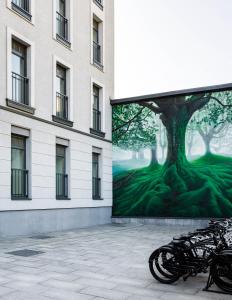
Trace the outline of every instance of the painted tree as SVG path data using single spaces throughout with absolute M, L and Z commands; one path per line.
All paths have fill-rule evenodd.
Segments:
M 156 149 L 157 145 L 156 135 L 157 131 L 157 126 L 156 121 L 153 117 L 153 113 L 147 108 L 142 108 L 138 105 L 126 105 L 122 106 L 117 106 L 113 111 L 113 137 L 112 137 L 114 145 L 115 145 L 123 149 L 132 151 L 134 155 L 133 158 L 138 158 L 137 154 L 139 154 L 139 158 L 143 160 L 143 151 L 148 148 L 151 149 L 151 164 L 157 163 Z
M 231 119 L 231 109 L 228 109 L 232 103 L 231 93 L 227 92 L 222 92 L 220 93 L 214 93 L 215 100 L 213 99 L 201 109 L 198 113 L 194 115 L 190 122 L 190 126 L 194 132 L 194 130 L 198 131 L 205 145 L 205 150 L 206 154 L 211 153 L 210 144 L 213 139 L 218 139 L 222 136 L 225 136 L 225 130 L 227 126 Z M 218 103 L 215 99 L 217 99 L 229 106 L 225 109 L 220 103 Z
M 200 110 L 204 107 L 211 101 L 217 102 L 223 110 L 231 108 L 232 106 L 231 104 L 223 103 L 223 99 L 221 99 L 216 95 L 212 95 L 212 93 L 206 93 L 198 95 L 200 94 L 187 97 L 185 96 L 179 96 L 167 98 L 159 99 L 153 99 L 153 101 L 140 103 L 140 106 L 148 108 L 153 112 L 160 115 L 160 118 L 167 132 L 168 148 L 167 158 L 166 163 L 168 165 L 173 164 L 182 165 L 187 162 L 186 156 L 185 145 L 185 139 L 187 126 L 195 112 Z
M 161 98 L 157 98 L 138 103 L 141 108 L 146 108 L 159 117 L 166 131 L 167 137 L 167 155 L 166 160 L 163 166 L 155 169 L 144 169 L 136 171 L 125 184 L 120 186 L 120 190 L 115 191 L 115 203 L 117 215 L 133 216 L 137 215 L 147 216 L 210 217 L 219 217 L 232 215 L 232 179 L 231 166 L 232 160 L 222 157 L 218 157 L 211 155 L 209 160 L 208 156 L 203 157 L 192 163 L 187 160 L 186 153 L 186 131 L 190 121 L 195 114 L 213 103 L 217 103 L 220 108 L 220 114 L 227 113 L 227 109 L 231 113 L 232 106 L 227 98 L 216 93 L 202 93 L 189 96 L 176 96 Z M 123 175 L 114 180 L 123 182 Z M 210 115 L 210 110 L 206 112 Z

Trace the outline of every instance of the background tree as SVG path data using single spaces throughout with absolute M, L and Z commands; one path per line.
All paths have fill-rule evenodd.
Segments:
M 213 139 L 219 139 L 225 135 L 225 131 L 227 127 L 228 129 L 228 124 L 231 120 L 231 112 L 230 105 L 232 104 L 232 100 L 231 93 L 227 92 L 222 92 L 220 93 L 214 93 L 215 100 L 213 99 L 206 105 L 197 113 L 192 118 L 189 126 L 192 131 L 197 130 L 201 137 L 203 141 L 205 146 L 205 150 L 206 154 L 211 153 L 210 144 Z M 218 99 L 226 105 L 228 105 L 226 108 L 219 103 L 215 99 Z
M 151 164 L 157 163 L 157 144 L 156 135 L 158 128 L 152 112 L 146 108 L 142 108 L 138 105 L 133 105 L 133 108 L 129 105 L 125 105 L 123 106 L 117 106 L 113 111 L 113 137 L 112 137 L 114 145 L 115 145 L 123 149 L 132 151 L 133 155 L 133 159 L 144 159 L 144 150 L 148 148 L 151 150 Z

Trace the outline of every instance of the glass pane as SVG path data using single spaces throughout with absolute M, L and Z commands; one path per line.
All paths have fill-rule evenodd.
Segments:
M 25 155 L 24 150 L 16 149 L 13 148 L 11 154 L 12 152 L 11 161 L 12 169 L 19 169 L 24 170 L 25 168 Z
M 98 44 L 98 31 L 95 29 L 93 29 L 93 41 Z
M 12 54 L 12 72 L 13 72 L 22 76 L 26 76 L 25 71 L 26 67 L 25 64 L 25 60 L 21 57 L 13 53 Z
M 95 86 L 93 88 L 93 108 L 97 110 L 99 110 L 99 88 Z
M 65 95 L 66 93 L 66 70 L 58 65 L 57 64 L 56 76 L 57 92 L 62 94 Z
M 99 155 L 95 153 L 93 153 L 92 158 L 93 159 L 92 166 L 93 177 L 96 178 L 100 177 L 97 175 L 99 175 L 98 172 L 98 167 Z
M 63 16 L 65 16 L 65 0 L 57 0 L 57 11 Z
M 65 174 L 65 147 L 63 146 L 57 145 L 56 148 L 56 173 L 59 174 Z
M 12 148 L 18 148 L 24 150 L 25 150 L 25 138 L 23 137 L 18 136 L 14 135 L 13 135 L 11 140 L 12 146 Z

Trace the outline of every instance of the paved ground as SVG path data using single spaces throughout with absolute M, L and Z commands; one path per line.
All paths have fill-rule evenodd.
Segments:
M 142 226 L 138 225 L 128 225 L 124 226 L 108 225 L 74 231 L 54 233 L 52 239 L 38 240 L 27 237 L 12 239 L 0 239 L 0 299 L 17 300 L 46 300 L 52 299 L 77 300 L 105 299 L 120 300 L 126 299 L 130 300 L 151 299 L 174 300 L 231 299 L 231 296 L 208 293 L 202 291 L 207 279 L 204 275 L 196 278 L 191 278 L 186 282 L 180 281 L 173 285 L 162 285 L 153 280 L 148 269 L 148 257 L 153 249 L 169 241 L 173 235 L 190 230 L 192 228 L 180 227 L 168 227 L 149 225 Z M 6 253 L 11 251 L 25 249 L 44 251 L 44 253 L 36 256 L 28 257 L 18 257 Z

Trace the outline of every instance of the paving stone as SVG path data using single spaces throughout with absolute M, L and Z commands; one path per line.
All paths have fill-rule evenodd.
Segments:
M 112 290 L 100 288 L 94 287 L 89 287 L 80 291 L 82 294 L 91 295 L 96 297 L 100 297 L 111 300 L 126 300 L 130 295 L 131 294 L 121 292 L 119 291 Z
M 95 298 L 93 296 L 81 294 L 77 292 L 74 292 L 61 289 L 53 289 L 48 291 L 42 294 L 45 296 L 53 299 L 62 300 L 91 300 Z
M 193 227 L 169 226 L 164 226 L 129 224 L 123 227 L 108 225 L 49 234 L 55 238 L 42 240 L 21 237 L 8 239 L 1 238 L 0 261 L 0 298 L 11 300 L 46 300 L 50 299 L 79 300 L 100 300 L 104 299 L 113 300 L 149 300 L 153 299 L 166 300 L 203 300 L 230 300 L 231 296 L 203 292 L 202 290 L 207 281 L 207 274 L 200 275 L 195 278 L 190 278 L 185 282 L 181 280 L 171 285 L 163 285 L 159 283 L 151 276 L 148 266 L 148 258 L 153 250 L 171 240 L 172 236 L 193 230 Z M 17 249 L 28 249 L 46 252 L 41 255 L 29 257 L 14 256 L 6 254 Z

